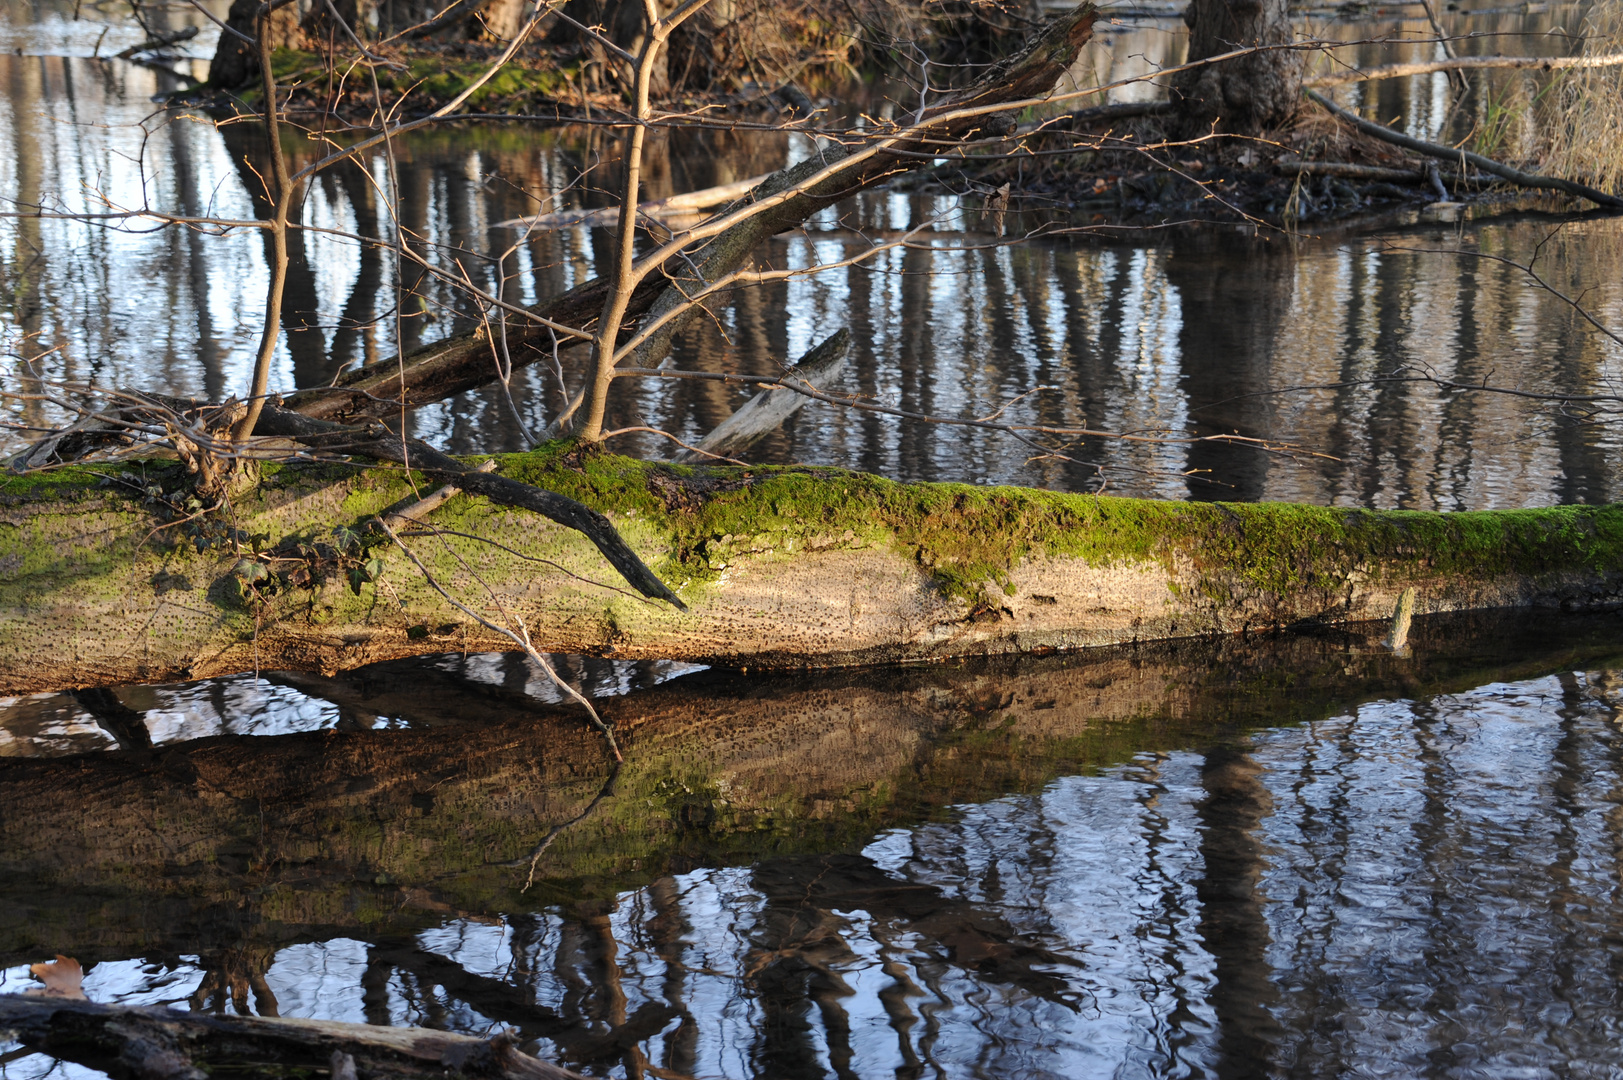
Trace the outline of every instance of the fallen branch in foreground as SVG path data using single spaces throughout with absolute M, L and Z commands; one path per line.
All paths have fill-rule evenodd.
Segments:
M 1623 198 L 1573 181 L 1527 173 L 1473 152 L 1431 143 L 1397 132 L 1383 125 L 1366 120 L 1335 104 L 1313 90 L 1305 90 L 1306 96 L 1334 115 L 1369 135 L 1427 156 L 1461 165 L 1469 164 L 1523 187 L 1561 191 L 1612 208 L 1623 208 Z
M 1540 57 L 1512 57 L 1504 56 L 1462 57 L 1391 65 L 1365 69 L 1352 69 L 1304 80 L 1303 86 L 1309 88 L 1325 88 L 1359 82 L 1449 71 L 1488 69 L 1528 69 L 1549 70 L 1597 68 L 1623 65 L 1623 53 L 1598 56 Z
M 158 1078 L 202 1080 L 222 1069 L 245 1080 L 282 1080 L 297 1070 L 328 1074 L 333 1080 L 354 1080 L 358 1076 L 398 1079 L 480 1077 L 501 1080 L 581 1080 L 579 1075 L 522 1052 L 505 1032 L 488 1039 L 409 1026 L 400 1028 L 327 1021 L 208 1014 L 155 1007 L 125 1007 L 47 996 L 0 995 L 0 1026 L 29 1047 L 67 1061 L 105 1071 L 116 1080 Z

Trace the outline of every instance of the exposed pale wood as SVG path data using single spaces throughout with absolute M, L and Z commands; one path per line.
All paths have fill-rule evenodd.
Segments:
M 1438 72 L 1489 69 L 1516 69 L 1559 70 L 1607 67 L 1623 65 L 1623 53 L 1598 56 L 1532 57 L 1489 56 L 1483 57 L 1464 57 L 1389 65 L 1372 68 L 1347 70 L 1304 80 L 1304 87 L 1313 88 L 1331 87 L 1366 81 L 1404 77 Z
M 639 203 L 637 210 L 639 218 L 660 219 L 712 208 L 742 197 L 771 174 L 762 175 L 697 191 Z M 510 227 L 537 230 L 557 229 L 572 226 L 611 226 L 617 223 L 619 215 L 618 206 L 570 210 L 509 219 L 496 223 L 497 228 Z
M 414 503 L 399 510 L 390 512 L 386 517 L 390 524 L 419 521 L 464 489 L 455 484 L 447 484 Z M 495 472 L 498 463 L 492 458 L 473 468 L 473 472 L 486 473 Z
M 701 440 L 693 451 L 683 451 L 673 459 L 682 462 L 702 461 L 717 457 L 728 457 L 740 453 L 777 428 L 811 399 L 792 390 L 767 388 L 749 400 Z M 842 328 L 810 351 L 779 380 L 826 392 L 843 370 L 849 356 L 851 341 L 849 332 Z
M 1414 588 L 1404 589 L 1400 596 L 1394 613 L 1389 633 L 1383 644 L 1395 652 L 1402 653 L 1406 650 L 1415 604 L 1416 594 Z

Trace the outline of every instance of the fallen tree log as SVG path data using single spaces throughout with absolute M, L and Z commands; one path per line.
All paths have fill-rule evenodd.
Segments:
M 499 472 L 455 477 L 471 491 L 502 476 L 575 499 L 611 519 L 627 543 L 688 605 L 686 613 L 606 583 L 598 550 L 582 535 L 463 492 L 404 536 L 430 573 L 472 605 L 521 617 L 538 649 L 776 668 L 939 659 L 952 656 L 1066 649 L 1289 625 L 1389 618 L 1404 588 L 1418 590 L 1417 613 L 1510 607 L 1607 608 L 1623 603 L 1623 505 L 1446 514 L 1297 506 L 1165 502 L 950 484 L 903 484 L 840 469 L 691 467 L 640 462 L 565 443 L 499 459 Z M 78 467 L 0 481 L 0 694 L 186 678 L 264 668 L 335 671 L 391 658 L 452 650 L 504 650 L 510 643 L 456 613 L 423 577 L 384 547 L 360 564 L 352 546 L 372 518 L 417 499 L 400 470 L 343 465 L 273 467 L 223 515 L 200 518 L 171 509 L 184 501 L 187 474 L 179 463 L 152 463 L 132 471 Z
M 796 227 L 820 210 L 931 162 L 945 147 L 993 135 L 1008 135 L 1018 128 L 1013 117 L 993 111 L 999 103 L 1024 101 L 1050 94 L 1091 36 L 1097 10 L 1086 1 L 1044 27 L 1021 53 L 994 67 L 969 88 L 941 95 L 910 129 L 863 133 L 852 147 L 824 139 L 810 158 L 771 175 L 722 214 L 770 199 L 774 204 L 679 252 L 638 284 L 626 310 L 627 323 L 685 303 L 683 288 L 691 290 L 695 266 L 709 282 L 742 265 L 761 241 Z M 286 408 L 310 417 L 345 422 L 394 416 L 403 404 L 412 409 L 498 380 L 490 342 L 481 328 L 422 347 L 403 358 L 389 357 L 342 375 L 329 387 L 303 389 L 285 397 Z M 589 332 L 601 315 L 608 285 L 595 278 L 529 309 L 535 317 Z M 541 322 L 513 317 L 506 328 L 506 343 L 516 368 L 554 356 L 554 345 L 571 343 Z M 686 320 L 687 316 L 669 322 L 643 352 L 659 351 Z M 869 153 L 874 140 L 891 140 L 884 152 Z
M 46 996 L 0 995 L 0 1026 L 29 1047 L 75 1063 L 105 1071 L 116 1080 L 203 1080 L 219 1068 L 234 1077 L 283 1079 L 299 1070 L 323 1072 L 337 1080 L 347 1077 L 434 1078 L 481 1077 L 503 1080 L 583 1080 L 579 1075 L 524 1054 L 505 1033 L 488 1039 L 422 1028 L 395 1028 L 342 1022 L 208 1014 L 155 1007 L 124 1007 Z

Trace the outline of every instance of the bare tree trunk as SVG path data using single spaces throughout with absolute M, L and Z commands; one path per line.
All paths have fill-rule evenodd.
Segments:
M 1298 108 L 1304 54 L 1288 49 L 1274 49 L 1186 72 L 1174 78 L 1174 100 L 1182 102 L 1182 113 L 1191 132 L 1215 126 L 1222 131 L 1250 135 L 1286 122 Z M 1196 61 L 1244 47 L 1285 45 L 1295 40 L 1285 0 L 1191 0 L 1184 17 L 1190 28 L 1189 61 Z
M 221 88 L 234 88 L 244 85 L 259 72 L 258 45 L 260 0 L 234 0 L 228 12 L 226 26 L 239 32 L 242 38 L 228 31 L 221 33 L 215 55 L 210 63 L 209 84 Z M 289 3 L 277 8 L 268 15 L 269 32 L 267 44 L 269 51 L 298 46 L 300 37 L 297 5 Z
M 522 23 L 526 0 L 490 0 L 473 19 L 473 26 L 481 26 L 485 35 L 501 41 L 509 41 L 516 35 Z

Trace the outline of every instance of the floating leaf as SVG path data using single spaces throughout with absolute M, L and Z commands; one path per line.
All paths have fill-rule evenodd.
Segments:
M 77 960 L 58 954 L 53 962 L 30 965 L 30 972 L 45 985 L 41 988 L 30 989 L 28 993 L 36 996 L 57 997 L 84 1000 L 88 998 L 82 989 L 83 969 Z

